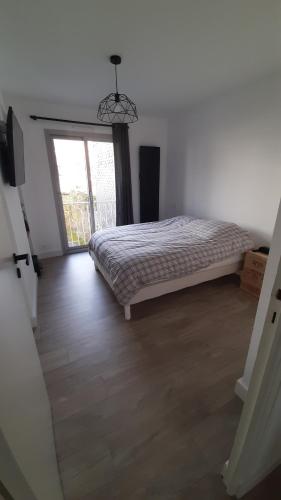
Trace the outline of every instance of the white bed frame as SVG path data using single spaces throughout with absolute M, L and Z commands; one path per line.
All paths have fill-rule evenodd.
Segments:
M 129 303 L 124 306 L 125 320 L 131 320 L 131 305 L 182 289 L 189 287 L 227 275 L 237 273 L 241 268 L 243 260 L 243 254 L 240 254 L 233 257 L 229 258 L 189 275 L 179 278 L 165 281 L 146 286 L 139 290 L 134 296 Z M 101 273 L 112 290 L 114 290 L 109 276 L 92 251 L 89 252 L 94 262 L 95 269 Z

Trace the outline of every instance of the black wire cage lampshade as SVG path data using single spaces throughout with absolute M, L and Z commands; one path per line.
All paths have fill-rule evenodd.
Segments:
M 117 71 L 117 67 L 121 62 L 121 57 L 117 55 L 113 55 L 110 57 L 110 61 L 115 67 L 115 77 L 116 91 L 106 96 L 100 103 L 98 109 L 97 118 L 101 121 L 108 123 L 132 123 L 138 121 L 138 116 L 136 106 L 134 102 L 126 95 L 118 92 Z

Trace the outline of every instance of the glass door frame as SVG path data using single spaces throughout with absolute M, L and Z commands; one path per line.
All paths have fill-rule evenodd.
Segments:
M 90 221 L 92 234 L 95 230 L 95 225 L 93 197 L 89 151 L 87 141 L 103 142 L 112 143 L 112 134 L 105 134 L 82 132 L 75 132 L 64 130 L 55 130 L 45 129 L 45 136 L 50 169 L 54 197 L 55 201 L 58 223 L 63 254 L 76 253 L 86 251 L 89 245 L 83 245 L 75 247 L 69 247 L 65 223 L 65 218 L 60 188 L 58 168 L 56 159 L 54 143 L 54 139 L 79 140 L 83 142 L 85 154 L 85 161 L 89 198 Z

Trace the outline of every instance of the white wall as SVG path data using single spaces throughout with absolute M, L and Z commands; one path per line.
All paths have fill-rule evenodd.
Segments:
M 281 190 L 281 75 L 277 75 L 235 90 L 225 95 L 202 104 L 187 113 L 174 115 L 169 118 L 168 140 L 167 193 L 166 191 L 167 206 L 166 215 L 170 216 L 181 213 L 232 221 L 251 231 L 257 243 L 270 243 L 274 226 Z
M 79 130 L 106 133 L 111 133 L 111 129 L 95 127 L 86 128 L 81 126 L 39 121 L 35 122 L 28 118 L 30 114 L 44 115 L 84 121 L 96 121 L 96 110 L 92 108 L 84 108 L 73 106 L 65 106 L 38 101 L 29 100 L 16 96 L 5 94 L 5 103 L 13 106 L 22 127 L 24 135 L 26 168 L 26 183 L 22 189 L 28 219 L 30 223 L 32 234 L 32 239 L 36 253 L 42 256 L 49 256 L 61 254 L 61 243 L 48 161 L 44 133 L 45 129 Z M 130 125 L 129 132 L 130 142 L 133 203 L 135 222 L 139 221 L 138 165 L 138 149 L 140 145 L 152 145 L 161 147 L 161 167 L 160 216 L 164 213 L 165 178 L 166 170 L 167 138 L 167 120 L 161 118 L 141 117 L 137 123 Z

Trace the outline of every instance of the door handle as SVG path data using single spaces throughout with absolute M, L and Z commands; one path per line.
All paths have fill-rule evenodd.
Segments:
M 14 262 L 16 265 L 18 261 L 25 260 L 26 265 L 28 266 L 30 262 L 29 256 L 30 255 L 26 253 L 24 254 L 15 254 L 14 252 L 13 256 Z
M 274 324 L 276 317 L 277 313 L 275 312 L 274 311 L 271 321 L 271 323 Z

